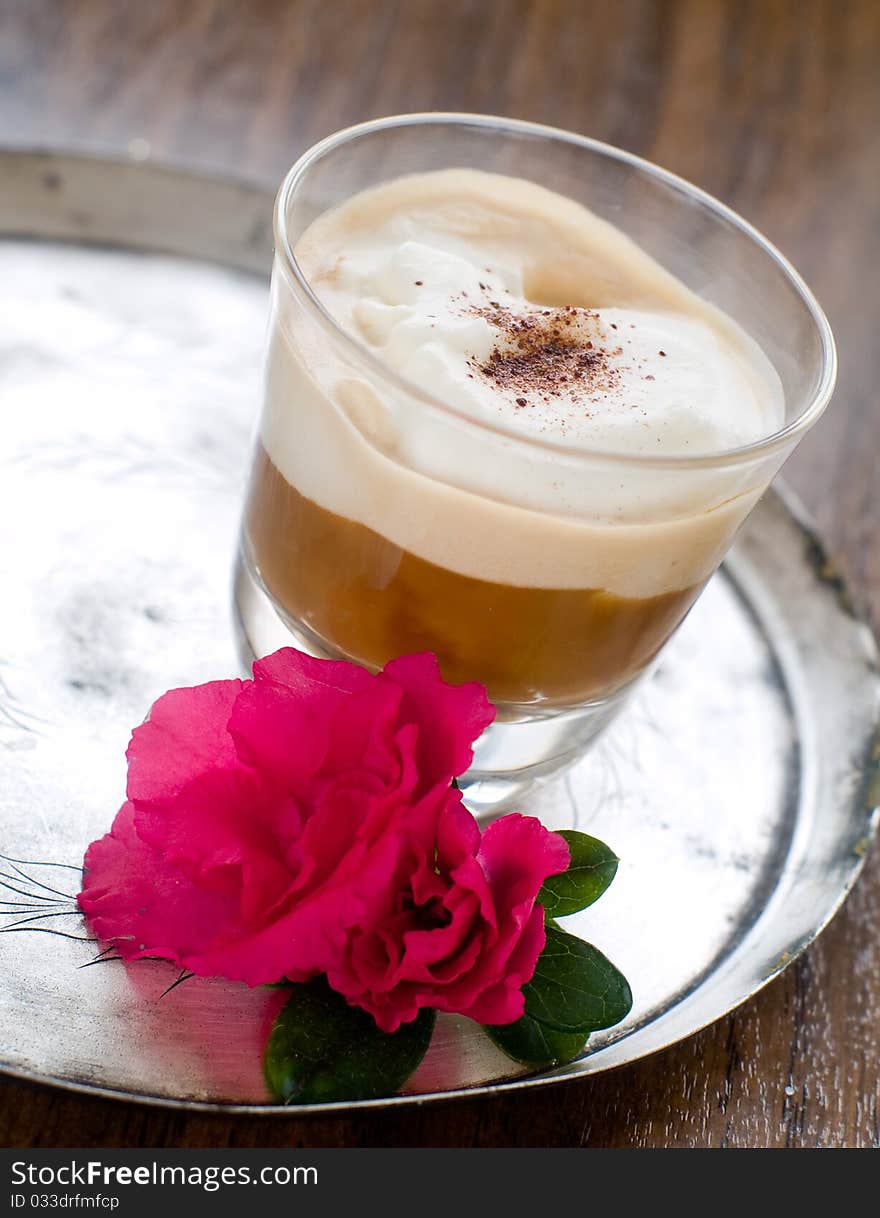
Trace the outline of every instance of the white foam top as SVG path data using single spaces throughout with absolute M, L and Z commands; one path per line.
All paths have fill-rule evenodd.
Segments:
M 292 484 L 326 508 L 361 522 L 437 564 L 505 583 L 610 588 L 629 595 L 651 594 L 705 579 L 733 528 L 754 500 L 757 482 L 740 471 L 673 471 L 589 461 L 588 453 L 683 456 L 721 452 L 768 436 L 784 421 L 781 391 L 770 362 L 737 326 L 694 295 L 618 231 L 575 203 L 526 181 L 464 170 L 450 170 L 398 180 L 359 195 L 319 218 L 302 237 L 295 252 L 319 297 L 338 322 L 393 371 L 455 412 L 428 410 L 393 384 L 333 357 L 326 336 L 281 292 L 262 433 L 269 455 Z M 515 442 L 517 437 L 565 443 L 571 459 Z
M 335 280 L 322 294 L 332 309 L 394 370 L 443 401 L 474 418 L 522 433 L 564 440 L 592 450 L 647 454 L 711 453 L 745 444 L 767 434 L 777 419 L 742 365 L 713 327 L 700 317 L 630 308 L 545 308 L 526 299 L 515 250 L 508 251 L 508 265 L 486 265 L 486 254 L 478 247 L 459 253 L 460 241 L 440 230 L 394 244 L 393 225 L 361 233 L 349 244 Z M 541 380 L 547 364 L 555 358 L 564 380 Z M 517 337 L 529 339 L 527 359 L 518 353 Z

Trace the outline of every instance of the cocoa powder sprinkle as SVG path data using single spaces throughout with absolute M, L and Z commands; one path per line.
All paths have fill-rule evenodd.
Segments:
M 530 391 L 547 402 L 551 397 L 576 396 L 573 405 L 588 409 L 595 394 L 611 392 L 619 383 L 619 370 L 613 366 L 612 356 L 620 354 L 620 347 L 611 352 L 583 336 L 583 323 L 595 322 L 599 317 L 596 313 L 570 305 L 524 315 L 491 300 L 488 306 L 466 306 L 463 311 L 483 318 L 499 332 L 499 340 L 482 363 L 474 356 L 468 361 L 471 368 L 500 390 L 510 392 L 519 408 L 530 404 L 524 394 Z

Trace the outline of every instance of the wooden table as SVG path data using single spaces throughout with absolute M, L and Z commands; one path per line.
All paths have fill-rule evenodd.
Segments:
M 275 183 L 303 148 L 335 128 L 379 114 L 431 109 L 474 110 L 523 117 L 576 130 L 633 150 L 701 185 L 739 210 L 775 241 L 803 272 L 829 314 L 840 346 L 841 374 L 835 404 L 789 465 L 786 473 L 818 520 L 876 627 L 880 618 L 880 433 L 877 293 L 880 84 L 880 5 L 874 0 L 730 0 L 266 0 L 66 0 L 0 0 L 0 112 L 5 142 L 143 154 Z M 224 1119 L 91 1099 L 9 1082 L 0 1083 L 0 1143 L 17 1146 L 293 1146 L 452 1145 L 673 1146 L 880 1146 L 880 859 L 874 854 L 852 898 L 820 941 L 783 976 L 737 1012 L 690 1040 L 634 1067 L 541 1091 L 344 1118 Z

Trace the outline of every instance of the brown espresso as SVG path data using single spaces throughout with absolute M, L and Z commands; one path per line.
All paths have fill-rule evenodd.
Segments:
M 470 577 L 425 561 L 363 525 L 330 512 L 299 493 L 282 475 L 260 445 L 255 459 L 244 524 L 252 554 L 265 588 L 290 618 L 302 623 L 328 647 L 374 669 L 398 655 L 427 650 L 436 653 L 444 679 L 456 683 L 477 680 L 485 684 L 492 702 L 563 707 L 596 699 L 624 685 L 649 663 L 692 606 L 703 585 L 640 599 L 618 597 L 604 590 L 512 586 Z

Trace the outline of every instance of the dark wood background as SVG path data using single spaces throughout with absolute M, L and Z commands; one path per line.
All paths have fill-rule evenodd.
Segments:
M 140 153 L 208 169 L 222 169 L 274 184 L 306 145 L 340 126 L 382 114 L 429 109 L 475 110 L 528 118 L 586 133 L 642 154 L 719 195 L 762 229 L 798 265 L 828 312 L 840 346 L 841 376 L 835 403 L 786 469 L 833 547 L 876 628 L 880 619 L 880 366 L 877 310 L 880 161 L 880 2 L 867 0 L 251 0 L 0 0 L 0 140 L 12 143 Z M 222 1119 L 89 1099 L 6 1081 L 0 1084 L 0 1144 L 17 1146 L 512 1146 L 679 1147 L 880 1146 L 880 859 L 875 852 L 853 896 L 822 939 L 787 973 L 732 1016 L 677 1047 L 628 1069 L 537 1092 L 342 1118 Z

